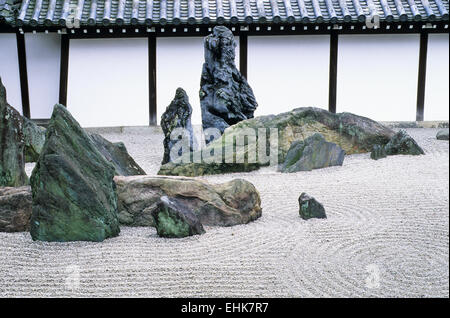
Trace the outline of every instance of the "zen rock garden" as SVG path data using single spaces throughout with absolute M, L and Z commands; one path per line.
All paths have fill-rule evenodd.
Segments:
M 201 107 L 203 132 L 216 128 L 218 132 L 214 139 L 206 135 L 197 140 L 191 123 L 192 107 L 186 92 L 181 88 L 177 89 L 173 100 L 161 117 L 161 127 L 165 137 L 160 149 L 164 154 L 158 175 L 148 175 L 129 154 L 123 143 L 112 143 L 100 135 L 91 133 L 81 127 L 65 106 L 55 105 L 48 127 L 43 128 L 24 118 L 7 103 L 6 89 L 0 81 L 0 232 L 29 231 L 33 240 L 62 242 L 75 241 L 101 241 L 120 235 L 120 226 L 139 227 L 154 227 L 160 237 L 175 238 L 204 234 L 211 226 L 229 227 L 254 221 L 262 216 L 262 204 L 260 194 L 253 184 L 241 178 L 217 184 L 195 177 L 209 175 L 253 171 L 274 164 L 278 173 L 297 173 L 299 179 L 305 171 L 343 165 L 346 155 L 370 153 L 370 159 L 379 159 L 396 155 L 424 155 L 424 150 L 403 130 L 397 132 L 371 119 L 348 113 L 333 113 L 315 107 L 297 108 L 285 113 L 267 116 L 253 117 L 258 104 L 250 86 L 238 70 L 234 62 L 236 45 L 232 32 L 225 27 L 219 26 L 204 40 L 205 60 L 201 76 L 199 99 Z M 302 193 L 298 199 L 299 213 L 298 221 L 327 217 L 324 206 L 309 194 Z M 37 162 L 29 180 L 25 172 L 25 162 Z M 438 133 L 437 139 L 448 140 L 448 130 Z M 205 160 L 205 154 L 214 155 L 216 160 Z M 243 140 L 242 147 L 237 147 L 237 140 Z M 184 137 L 187 142 L 179 146 Z M 227 151 L 236 147 L 235 153 Z

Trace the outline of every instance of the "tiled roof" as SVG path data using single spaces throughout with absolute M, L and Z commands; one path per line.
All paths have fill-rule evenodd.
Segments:
M 378 15 L 381 21 L 391 22 L 396 21 L 431 21 L 448 20 L 449 0 L 175 0 L 171 1 L 165 0 L 156 1 L 152 0 L 23 0 L 17 20 L 17 25 L 44 26 L 65 26 L 72 21 L 83 26 L 133 25 L 226 24 L 279 23 L 340 23 L 363 22 L 366 16 Z
M 0 0 L 0 23 L 3 23 L 14 24 L 15 20 L 15 14 L 17 14 L 20 4 L 21 0 Z

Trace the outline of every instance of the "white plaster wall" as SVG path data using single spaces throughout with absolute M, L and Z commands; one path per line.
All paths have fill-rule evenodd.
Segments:
M 188 94 L 190 103 L 193 109 L 192 118 L 193 125 L 201 125 L 201 112 L 199 96 L 200 82 L 202 67 L 204 60 L 203 37 L 179 37 L 175 38 L 157 38 L 157 119 L 159 125 L 161 116 L 174 97 L 177 88 L 182 87 Z M 235 36 L 236 44 L 236 56 L 235 63 L 239 69 L 239 38 Z
M 149 125 L 149 94 L 148 71 L 148 42 L 146 38 L 124 38 L 122 39 L 84 39 L 70 40 L 68 84 L 68 108 L 81 125 L 85 127 L 133 126 Z
M 337 93 L 337 112 L 346 111 L 371 118 L 375 120 L 388 121 L 414 121 L 416 117 L 416 109 L 419 51 L 419 35 L 340 35 L 339 39 Z
M 16 35 L 14 34 L 8 34 L 0 34 L 0 76 L 5 87 L 7 91 L 7 99 L 8 103 L 22 114 L 22 107 L 21 92 L 18 59 Z
M 313 106 L 328 109 L 329 47 L 330 38 L 326 35 L 307 36 L 279 36 L 275 37 L 255 36 L 248 38 L 248 81 L 253 90 L 259 106 L 255 113 L 255 116 L 286 112 L 298 107 Z
M 60 35 L 52 33 L 46 34 L 30 34 L 26 33 L 25 38 L 26 54 L 28 77 L 28 81 L 30 104 L 30 114 L 31 118 L 37 118 L 41 119 L 50 118 L 52 113 L 53 107 L 59 100 L 60 64 L 61 40 Z
M 449 120 L 449 34 L 430 34 L 429 36 L 427 65 L 425 97 L 424 114 L 424 120 Z

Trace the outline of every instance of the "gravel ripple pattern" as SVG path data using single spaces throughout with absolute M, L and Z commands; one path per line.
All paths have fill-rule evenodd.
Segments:
M 437 129 L 406 129 L 425 151 L 425 156 L 393 156 L 376 161 L 371 160 L 368 154 L 347 156 L 343 166 L 289 174 L 282 174 L 266 168 L 250 173 L 241 173 L 204 177 L 211 182 L 222 182 L 237 178 L 243 178 L 253 183 L 261 194 L 263 216 L 253 223 L 226 228 L 206 227 L 207 234 L 181 239 L 160 239 L 153 228 L 122 227 L 120 236 L 100 243 L 81 242 L 63 243 L 32 242 L 29 233 L 0 233 L 0 297 L 7 297 L 286 297 L 449 297 L 449 142 L 435 139 Z M 101 134 L 111 141 L 123 141 L 131 154 L 148 174 L 156 174 L 163 155 L 162 134 L 158 128 L 129 128 L 121 132 Z M 298 198 L 301 192 L 308 192 L 325 206 L 328 219 L 303 221 L 298 214 Z M 27 164 L 27 172 L 31 173 L 32 165 Z

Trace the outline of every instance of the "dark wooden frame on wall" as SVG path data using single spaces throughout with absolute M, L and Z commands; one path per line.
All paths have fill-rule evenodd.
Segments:
M 426 79 L 427 58 L 428 46 L 428 33 L 422 32 L 420 35 L 419 63 L 418 75 L 417 98 L 416 121 L 424 121 L 424 109 L 425 99 Z
M 17 46 L 18 60 L 19 72 L 21 93 L 22 105 L 22 112 L 24 117 L 30 118 L 30 104 L 28 83 L 26 54 L 25 39 L 24 34 L 20 33 L 16 33 Z
M 59 98 L 59 103 L 67 107 L 67 98 L 68 78 L 69 56 L 69 50 L 70 42 L 69 37 L 64 33 L 61 37 L 61 45 L 60 68 L 60 75 Z
M 346 34 L 420 34 L 420 45 L 419 68 L 417 92 L 417 113 L 416 120 L 420 121 L 424 120 L 425 87 L 428 38 L 428 34 L 433 33 L 443 34 L 448 33 L 448 21 L 437 21 L 432 23 L 416 22 L 398 22 L 390 23 L 382 22 L 379 28 L 369 29 L 362 23 L 340 25 L 338 24 L 324 24 L 308 26 L 301 24 L 281 24 L 269 26 L 253 24 L 248 26 L 232 25 L 227 25 L 239 39 L 240 43 L 240 70 L 244 77 L 248 78 L 248 36 L 304 35 L 330 35 L 329 92 L 328 108 L 332 113 L 337 111 L 337 83 L 339 35 Z M 213 26 L 202 26 L 180 25 L 175 27 L 157 26 L 151 28 L 139 26 L 126 27 L 112 26 L 107 28 L 87 27 L 67 30 L 67 34 L 62 34 L 61 48 L 60 101 L 63 105 L 67 103 L 67 82 L 69 51 L 69 45 L 70 39 L 100 38 L 148 38 L 149 86 L 149 125 L 156 125 L 157 121 L 156 44 L 158 37 L 178 37 L 182 36 L 193 37 L 205 36 L 211 33 Z M 29 116 L 30 111 L 29 106 L 28 84 L 26 71 L 25 44 L 23 37 L 23 32 L 62 32 L 58 27 L 31 27 L 27 26 L 20 29 L 21 34 L 17 33 L 19 57 L 19 64 L 21 76 L 21 86 L 24 114 Z M 5 29 L 0 32 L 11 32 Z
M 329 100 L 328 107 L 330 112 L 336 113 L 337 105 L 337 78 L 338 56 L 338 40 L 339 36 L 336 32 L 332 32 L 330 36 L 330 51 L 329 74 Z

